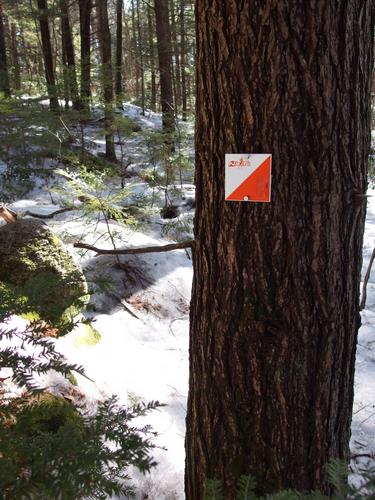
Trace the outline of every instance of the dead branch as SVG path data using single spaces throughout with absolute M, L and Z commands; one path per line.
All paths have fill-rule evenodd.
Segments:
M 32 212 L 28 210 L 23 213 L 23 216 L 30 216 L 35 218 L 46 219 L 51 219 L 55 216 L 59 214 L 64 213 L 70 211 L 78 210 L 80 208 L 78 207 L 67 207 L 60 209 L 53 212 L 49 214 L 40 214 Z
M 185 242 L 169 244 L 161 246 L 155 246 L 135 248 L 123 249 L 101 249 L 94 246 L 83 243 L 75 243 L 74 246 L 76 248 L 80 248 L 90 250 L 96 252 L 97 255 L 131 255 L 149 253 L 153 253 L 164 252 L 173 250 L 182 249 L 193 248 L 194 243 L 193 239 Z
M 375 248 L 374 248 L 368 267 L 365 277 L 362 289 L 362 296 L 360 306 L 360 310 L 362 310 L 365 308 L 367 296 L 367 286 L 370 276 L 372 265 L 375 258 Z

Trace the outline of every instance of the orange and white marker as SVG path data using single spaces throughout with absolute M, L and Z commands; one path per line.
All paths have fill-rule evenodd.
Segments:
M 232 201 L 261 202 L 271 202 L 271 170 L 272 154 L 225 154 L 225 201 Z

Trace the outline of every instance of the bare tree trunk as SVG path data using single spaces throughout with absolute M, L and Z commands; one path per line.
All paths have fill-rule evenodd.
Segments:
M 105 120 L 105 127 L 106 155 L 107 159 L 111 161 L 116 161 L 115 147 L 114 142 L 114 136 L 112 128 L 113 120 L 113 77 L 112 66 L 111 43 L 111 35 L 109 27 L 107 0 L 97 0 L 97 11 L 99 24 L 101 52 L 101 69 L 102 85 L 104 98 Z
M 67 75 L 69 90 L 74 109 L 77 110 L 81 109 L 81 103 L 80 103 L 76 73 L 75 52 L 69 17 L 67 0 L 60 0 L 61 18 L 62 42 L 66 57 Z
M 155 6 L 156 28 L 159 63 L 160 80 L 161 100 L 163 126 L 163 130 L 170 136 L 174 131 L 174 106 L 173 97 L 172 74 L 171 29 L 170 28 L 169 17 L 168 0 L 155 0 Z
M 134 3 L 134 0 L 131 0 L 131 9 L 132 27 L 133 49 L 133 54 L 135 71 L 136 89 L 136 100 L 138 103 L 140 94 L 139 81 L 139 65 L 138 60 L 139 50 L 138 48 L 139 42 L 137 38 L 136 19 L 136 11 Z
M 185 0 L 180 0 L 180 25 L 181 47 L 181 87 L 182 109 L 182 117 L 183 121 L 187 121 L 187 95 L 186 72 L 186 52 L 187 54 L 186 45 L 185 20 Z
M 50 109 L 54 111 L 58 110 L 59 106 L 55 81 L 53 58 L 53 54 L 50 33 L 48 18 L 48 13 L 47 0 L 37 0 L 37 4 L 39 12 L 39 21 L 42 45 L 45 75 L 50 104 Z
M 180 54 L 180 50 L 178 41 L 177 28 L 176 18 L 174 4 L 176 0 L 170 0 L 171 12 L 171 37 L 173 53 L 174 57 L 173 72 L 173 87 L 174 91 L 175 113 L 176 117 L 178 114 L 178 110 L 181 104 L 181 73 Z
M 2 4 L 1 0 L 0 1 L 0 92 L 9 97 L 10 95 L 10 89 L 8 69 L 7 60 L 5 39 L 4 26 L 3 13 L 2 8 Z
M 13 71 L 14 89 L 19 91 L 21 88 L 21 72 L 19 54 L 16 26 L 13 22 L 11 25 L 11 48 Z
M 154 34 L 154 24 L 153 22 L 151 6 L 149 4 L 147 7 L 148 26 L 149 48 L 149 61 L 151 76 L 151 92 L 150 107 L 154 112 L 156 109 L 156 84 L 155 57 Z
M 116 100 L 117 106 L 121 109 L 124 107 L 122 102 L 123 98 L 122 77 L 122 68 L 123 46 L 123 28 L 122 24 L 123 4 L 123 0 L 117 0 L 116 7 L 116 27 L 117 25 L 116 34 L 116 56 L 115 79 L 115 86 Z
M 137 22 L 138 44 L 138 48 L 139 64 L 141 80 L 141 99 L 142 115 L 146 114 L 145 113 L 145 89 L 144 68 L 143 45 L 143 39 L 141 30 L 140 15 L 140 9 L 139 0 L 137 0 Z
M 79 0 L 80 24 L 81 52 L 81 103 L 87 111 L 89 107 L 91 93 L 90 91 L 91 77 L 91 63 L 90 59 L 91 47 L 90 42 L 91 26 L 92 0 Z
M 366 207 L 367 167 L 370 139 L 370 95 L 374 9 L 373 0 L 303 2 L 251 0 L 196 0 L 197 43 L 196 170 L 197 189 L 195 227 L 194 280 L 192 294 L 190 338 L 190 371 L 186 447 L 186 500 L 203 500 L 207 477 L 223 480 L 225 500 L 234 500 L 236 483 L 243 473 L 255 476 L 260 496 L 290 488 L 306 491 L 319 490 L 329 494 L 325 471 L 326 462 L 335 457 L 347 461 L 353 398 L 353 382 L 357 334 L 360 323 L 359 294 L 363 234 Z M 224 157 L 226 153 L 273 153 L 272 203 L 224 202 Z

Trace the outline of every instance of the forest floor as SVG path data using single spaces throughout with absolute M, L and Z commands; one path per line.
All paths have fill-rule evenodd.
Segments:
M 78 386 L 73 391 L 76 397 L 84 397 L 90 405 L 113 394 L 117 395 L 121 403 L 127 404 L 142 401 L 158 400 L 166 405 L 148 414 L 145 419 L 158 433 L 155 443 L 167 449 L 156 449 L 154 455 L 158 465 L 145 477 L 133 469 L 130 473 L 137 490 L 137 499 L 172 500 L 183 499 L 184 450 L 185 421 L 188 386 L 188 357 L 189 307 L 192 276 L 192 263 L 190 250 L 177 250 L 166 253 L 153 253 L 120 257 L 118 262 L 113 256 L 96 256 L 93 252 L 74 248 L 73 243 L 78 241 L 106 248 L 111 248 L 106 221 L 102 218 L 84 214 L 78 203 L 76 212 L 62 213 L 46 221 L 62 238 L 84 269 L 90 283 L 109 281 L 111 286 L 92 295 L 90 317 L 96 330 L 100 333 L 100 340 L 92 345 L 81 338 L 79 328 L 56 341 L 59 350 L 72 362 L 83 365 L 92 381 L 77 375 Z M 360 472 L 375 464 L 375 269 L 368 283 L 366 308 L 363 312 L 357 355 L 351 447 L 353 457 L 351 463 L 352 481 L 358 481 Z M 189 178 L 175 194 L 175 204 L 179 206 L 179 217 L 169 221 L 161 218 L 157 209 L 147 217 L 148 222 L 138 228 L 125 228 L 114 220 L 107 221 L 119 248 L 125 248 L 166 244 L 177 237 L 189 237 L 194 210 L 186 201 L 194 198 L 194 186 Z M 37 214 L 50 214 L 61 206 L 64 193 L 72 191 L 67 179 L 57 176 L 54 181 L 59 187 L 58 192 L 53 191 L 51 182 L 36 179 L 36 185 L 25 197 L 11 204 L 11 208 L 19 212 L 29 210 Z M 138 176 L 146 159 L 146 152 L 140 149 L 140 141 L 135 136 L 126 140 L 125 149 L 134 151 L 129 171 L 133 171 L 133 176 L 125 180 L 134 194 L 151 196 L 152 188 Z M 364 246 L 363 277 L 366 271 L 375 243 L 375 191 L 369 197 Z M 161 117 L 152 113 L 143 117 L 135 106 L 127 105 L 124 113 L 139 122 L 142 128 L 158 129 Z M 85 131 L 95 145 L 94 154 L 104 150 L 104 144 L 94 127 Z M 72 391 L 72 386 L 51 374 L 47 383 L 59 386 L 59 391 Z M 114 177 L 106 187 L 107 193 L 115 191 L 120 181 Z

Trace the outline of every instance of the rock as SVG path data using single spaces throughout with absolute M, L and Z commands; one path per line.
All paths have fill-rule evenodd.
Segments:
M 88 299 L 87 283 L 83 274 L 61 241 L 46 224 L 40 221 L 29 219 L 21 219 L 0 227 L 0 288 L 17 299 L 12 301 L 23 309 L 15 312 L 30 319 L 46 321 L 60 328 L 66 327 L 76 315 L 81 312 Z

